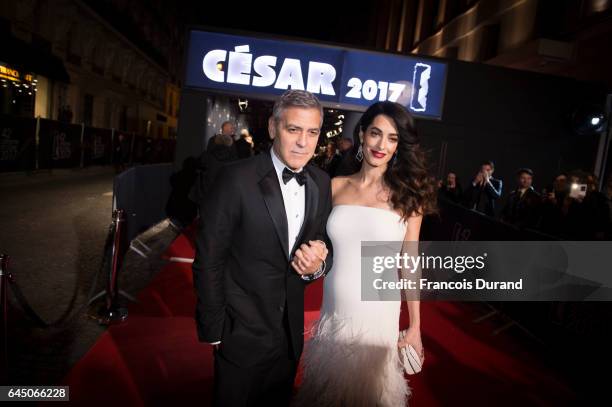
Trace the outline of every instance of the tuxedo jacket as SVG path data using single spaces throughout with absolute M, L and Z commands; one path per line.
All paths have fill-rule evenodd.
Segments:
M 536 227 L 540 216 L 540 208 L 542 200 L 541 195 L 530 186 L 521 197 L 519 189 L 511 192 L 505 205 L 502 211 L 501 218 L 504 221 L 515 225 L 519 227 Z
M 296 249 L 303 243 L 316 239 L 325 241 L 329 252 L 326 262 L 325 273 L 332 267 L 332 250 L 325 228 L 331 208 L 331 189 L 329 176 L 311 164 L 306 167 L 305 202 L 304 221 L 293 248 L 288 251 L 288 230 L 286 214 L 278 178 L 269 151 L 250 158 L 230 163 L 223 167 L 203 201 L 200 210 L 200 220 L 196 243 L 196 254 L 193 266 L 194 283 L 197 295 L 196 322 L 199 340 L 208 343 L 221 341 L 220 351 L 225 358 L 240 366 L 250 366 L 263 359 L 272 357 L 280 350 L 282 341 L 288 339 L 296 361 L 303 350 L 304 315 L 304 289 L 307 284 L 290 264 Z M 284 325 L 285 312 L 288 323 L 288 330 Z

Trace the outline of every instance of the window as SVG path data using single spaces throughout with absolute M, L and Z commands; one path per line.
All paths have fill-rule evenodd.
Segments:
M 493 58 L 497 56 L 498 50 L 500 31 L 500 23 L 483 26 L 479 51 L 478 56 L 478 61 L 484 62 Z

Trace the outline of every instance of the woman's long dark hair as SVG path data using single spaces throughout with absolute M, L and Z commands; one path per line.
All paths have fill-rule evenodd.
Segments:
M 398 145 L 394 158 L 390 161 L 384 174 L 384 181 L 391 191 L 390 199 L 393 207 L 401 212 L 403 220 L 407 220 L 414 213 L 422 215 L 437 213 L 437 190 L 435 180 L 430 174 L 426 166 L 425 154 L 420 147 L 419 140 L 415 127 L 413 118 L 403 106 L 397 103 L 385 101 L 372 104 L 362 116 L 354 131 L 353 158 L 361 144 L 359 137 L 360 130 L 365 135 L 367 129 L 378 115 L 384 115 L 392 119 L 399 134 Z M 361 163 L 356 161 L 355 169 L 359 170 Z

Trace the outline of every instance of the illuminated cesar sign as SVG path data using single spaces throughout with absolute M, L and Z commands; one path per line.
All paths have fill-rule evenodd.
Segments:
M 389 100 L 403 104 L 417 115 L 440 119 L 446 68 L 445 63 L 409 57 L 361 51 L 289 41 L 264 39 L 198 31 L 191 31 L 185 83 L 187 87 L 208 90 L 224 91 L 245 96 L 260 97 L 267 95 L 278 95 L 289 89 L 303 89 L 316 94 L 322 101 L 348 109 L 363 110 L 375 101 Z
M 272 86 L 276 89 L 286 90 L 290 88 L 307 90 L 313 93 L 329 95 L 336 95 L 332 84 L 336 77 L 336 71 L 333 65 L 325 63 L 312 61 L 308 61 L 306 88 L 300 59 L 286 58 L 280 64 L 278 76 L 275 69 L 279 61 L 276 56 L 268 55 L 263 55 L 253 59 L 253 55 L 249 53 L 249 45 L 236 46 L 234 51 L 218 50 L 213 50 L 206 53 L 203 59 L 203 72 L 208 79 L 221 83 L 225 82 L 234 84 L 251 85 L 255 87 L 267 87 Z M 223 69 L 223 64 L 227 64 L 227 76 Z

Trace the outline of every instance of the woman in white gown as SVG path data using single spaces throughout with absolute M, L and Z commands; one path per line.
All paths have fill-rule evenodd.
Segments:
M 302 361 L 304 370 L 303 382 L 294 401 L 295 406 L 405 406 L 410 393 L 398 355 L 398 346 L 412 345 L 424 361 L 420 329 L 419 301 L 408 301 L 410 324 L 404 340 L 399 342 L 399 321 L 401 301 L 361 301 L 361 241 L 418 242 L 422 215 L 435 211 L 435 194 L 434 181 L 426 171 L 424 155 L 420 149 L 412 117 L 400 104 L 389 102 L 380 102 L 371 106 L 363 115 L 355 130 L 356 162 L 361 168 L 351 176 L 333 178 L 332 183 L 333 208 L 327 223 L 327 231 L 334 249 L 334 265 L 324 281 L 323 303 L 320 318 L 313 327 L 313 337 L 307 344 Z

